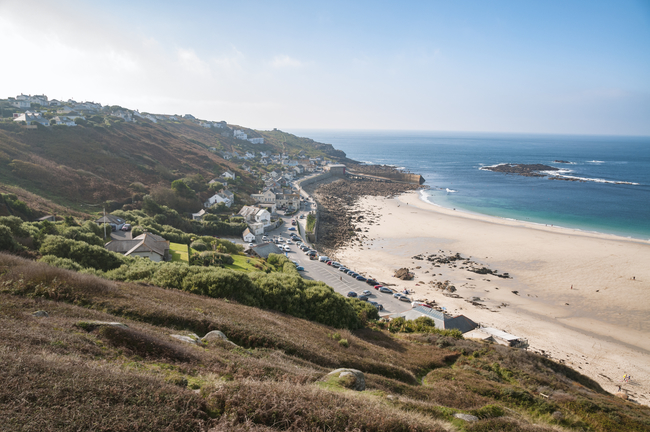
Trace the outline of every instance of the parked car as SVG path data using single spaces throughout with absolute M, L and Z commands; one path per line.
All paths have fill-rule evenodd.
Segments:
M 294 227 L 289 227 L 288 230 L 291 231 L 296 231 L 296 228 Z
M 326 256 L 319 256 L 319 261 L 321 262 L 325 262 L 329 261 L 329 258 Z
M 300 266 L 297 266 L 296 269 L 298 271 L 304 271 L 304 267 Z
M 131 224 L 124 224 L 121 229 L 123 231 L 130 231 L 132 228 Z
M 364 290 L 362 294 L 368 296 L 372 295 L 372 293 L 368 290 Z
M 382 305 L 378 303 L 373 301 L 369 301 L 369 303 L 376 307 L 380 311 L 384 309 Z
M 248 243 L 248 247 L 251 248 L 255 246 L 253 243 Z
M 357 297 L 357 293 L 353 291 L 351 291 L 347 293 L 347 297 L 355 298 Z
M 384 287 L 382 286 L 379 290 L 380 292 L 385 293 L 392 294 L 392 290 L 388 289 L 390 288 Z
M 339 263 L 334 261 L 333 260 L 331 265 L 336 268 L 338 268 L 342 265 Z
M 346 268 L 342 266 L 340 268 L 339 266 L 339 271 L 344 272 L 348 271 L 349 269 Z
M 360 281 L 366 281 L 366 278 L 361 275 L 357 275 L 359 276 L 356 276 L 356 279 Z
M 398 298 L 398 299 L 403 296 L 401 293 L 394 293 L 393 296 L 394 298 Z
M 286 244 L 292 244 L 294 243 L 290 240 L 286 240 Z
M 362 295 L 358 297 L 358 299 L 363 301 L 367 301 L 370 299 L 367 296 L 363 295 Z
M 405 296 L 403 296 L 399 297 L 400 302 L 401 301 L 408 302 L 410 303 L 411 302 L 411 298 L 410 300 L 409 298 Z
M 378 284 L 379 283 L 375 280 L 373 279 L 369 279 L 365 281 L 367 282 L 366 283 L 372 286 L 374 286 Z
M 375 284 L 374 289 L 378 290 L 384 286 L 380 285 L 376 285 Z

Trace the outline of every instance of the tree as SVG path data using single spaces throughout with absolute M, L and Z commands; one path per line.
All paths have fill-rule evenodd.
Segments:
M 193 190 L 182 180 L 176 180 L 171 183 L 171 189 L 178 195 L 184 198 L 193 198 L 195 194 Z

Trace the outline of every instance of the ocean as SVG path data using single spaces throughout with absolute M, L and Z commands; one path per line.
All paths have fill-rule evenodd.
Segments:
M 294 134 L 330 144 L 346 153 L 349 158 L 366 163 L 392 165 L 423 176 L 429 189 L 421 192 L 422 199 L 439 206 L 499 217 L 650 240 L 650 137 L 576 136 L 433 132 L 308 130 L 292 130 Z M 493 172 L 480 168 L 502 163 L 542 164 L 560 168 L 554 175 L 558 178 L 571 178 L 580 181 L 566 181 Z M 556 163 L 556 159 L 570 163 Z

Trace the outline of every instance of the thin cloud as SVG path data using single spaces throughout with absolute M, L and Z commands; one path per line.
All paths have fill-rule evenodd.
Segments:
M 303 67 L 304 63 L 287 55 L 280 55 L 274 57 L 271 63 L 272 66 L 276 68 L 294 68 Z

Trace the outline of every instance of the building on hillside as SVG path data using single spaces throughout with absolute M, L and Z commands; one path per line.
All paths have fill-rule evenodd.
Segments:
M 227 179 L 235 179 L 235 175 L 232 171 L 228 170 L 221 174 L 220 178 Z
M 107 215 L 102 217 L 94 221 L 99 225 L 107 224 L 116 229 L 114 230 L 119 230 L 123 227 L 126 222 L 125 220 L 116 216 L 109 214 Z
M 56 123 L 53 123 L 57 125 L 70 126 L 77 126 L 77 125 L 74 120 L 69 117 L 65 116 L 56 116 L 51 119 Z
M 265 227 L 270 224 L 271 216 L 270 212 L 267 210 L 259 207 L 251 206 L 244 206 L 237 215 L 243 216 L 247 223 L 263 223 Z
M 464 333 L 468 332 L 479 326 L 479 325 L 463 315 L 452 316 L 436 310 L 422 306 L 419 306 L 404 312 L 390 315 L 390 319 L 402 316 L 407 320 L 414 320 L 419 317 L 424 316 L 431 318 L 435 323 L 435 328 L 446 330 L 457 329 Z
M 31 107 L 31 103 L 29 101 L 25 100 L 18 100 L 11 98 L 10 97 L 10 101 L 11 105 L 17 108 L 22 109 L 28 109 Z
M 203 209 L 200 210 L 200 211 L 196 213 L 192 213 L 192 219 L 196 221 L 202 221 L 203 219 L 203 217 L 206 213 L 207 212 Z
M 251 194 L 251 197 L 259 203 L 275 203 L 276 201 L 276 194 L 273 189 L 269 188 L 265 188 L 264 191 L 261 192 L 257 194 Z
M 52 222 L 56 222 L 56 216 L 54 215 L 47 215 L 37 219 L 37 221 L 41 222 L 44 221 Z
M 267 243 L 259 245 L 250 248 L 250 254 L 258 257 L 266 260 L 271 253 L 278 254 L 284 254 L 274 243 Z
M 256 223 L 251 223 L 248 225 L 251 232 L 255 235 L 261 235 L 265 233 L 264 224 L 261 222 L 254 222 Z
M 49 126 L 50 122 L 49 120 L 42 116 L 42 114 L 28 111 L 24 113 L 20 114 L 13 119 L 14 122 L 20 122 L 24 121 L 28 125 L 36 124 L 40 124 L 44 126 Z
M 247 140 L 247 134 L 244 132 L 240 130 L 234 130 L 233 133 L 234 138 L 240 139 L 243 140 Z
M 221 192 L 214 195 L 207 200 L 204 204 L 205 207 L 208 208 L 214 205 L 217 205 L 222 203 L 226 205 L 227 208 L 231 207 L 232 203 L 233 203 L 231 199 Z
M 133 239 L 119 240 L 114 240 L 106 244 L 105 249 L 128 256 L 134 256 L 148 258 L 153 261 L 157 262 L 170 260 L 170 242 L 166 240 L 162 237 L 151 233 L 146 232 Z
M 264 138 L 260 137 L 256 138 L 248 138 L 248 141 L 254 144 L 264 144 Z

